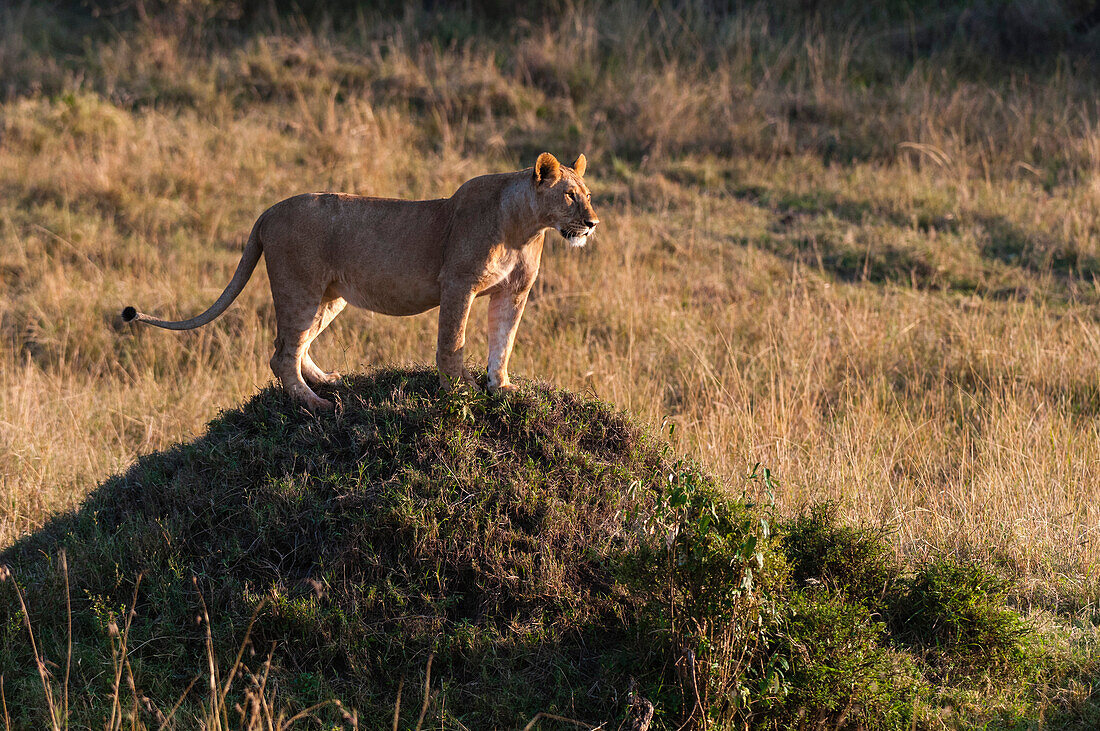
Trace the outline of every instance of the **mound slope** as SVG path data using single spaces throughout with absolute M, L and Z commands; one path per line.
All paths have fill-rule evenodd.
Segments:
M 622 717 L 630 677 L 653 693 L 668 674 L 666 644 L 653 631 L 662 603 L 659 581 L 648 573 L 646 515 L 652 516 L 662 486 L 685 469 L 625 418 L 597 401 L 531 384 L 510 397 L 438 393 L 434 371 L 389 370 L 350 378 L 325 393 L 340 404 L 337 416 L 313 417 L 276 389 L 267 388 L 238 409 L 222 413 L 198 440 L 140 458 L 126 473 L 103 482 L 77 512 L 56 519 L 0 556 L 24 593 L 40 651 L 59 680 L 67 651 L 66 588 L 58 557 L 67 555 L 73 650 L 69 690 L 75 718 L 100 719 L 112 687 L 111 634 L 134 602 L 129 651 L 136 689 L 152 708 L 169 709 L 191 680 L 205 671 L 206 626 L 196 620 L 205 601 L 219 664 L 230 665 L 259 606 L 244 661 L 255 666 L 273 651 L 270 686 L 301 705 L 338 696 L 372 727 L 389 725 L 400 682 L 417 689 L 433 653 L 434 711 L 472 728 L 517 727 L 541 710 L 596 722 Z M 11 580 L 0 591 L 7 621 L 0 637 L 8 707 L 28 723 L 44 714 L 43 692 Z M 693 484 L 711 485 L 694 472 Z M 412 689 L 406 703 L 420 705 Z
M 434 370 L 387 370 L 349 378 L 323 393 L 339 404 L 336 415 L 313 416 L 272 387 L 213 421 L 199 439 L 144 458 L 98 487 L 79 508 L 1 553 L 0 689 L 14 728 L 48 728 L 48 685 L 56 708 L 68 702 L 68 727 L 102 727 L 118 700 L 125 717 L 157 729 L 189 685 L 196 683 L 167 728 L 256 727 L 256 698 L 291 713 L 336 698 L 358 713 L 359 728 L 392 728 L 395 704 L 405 688 L 401 728 L 416 728 L 419 715 L 446 728 L 521 728 L 540 712 L 610 727 L 629 727 L 629 689 L 635 687 L 657 707 L 652 728 L 791 728 L 806 724 L 842 728 L 905 729 L 939 718 L 941 702 L 977 682 L 1018 692 L 1009 681 L 1035 652 L 1030 628 L 1005 604 L 1008 585 L 979 566 L 940 556 L 910 567 L 901 564 L 881 529 L 843 525 L 829 504 L 784 521 L 745 496 L 729 498 L 715 481 L 604 403 L 533 383 L 508 396 L 439 392 Z M 1031 706 L 1003 712 L 1029 718 L 1048 692 L 1081 674 L 1054 658 L 1034 662 Z M 349 718 L 331 704 L 317 714 L 333 728 Z M 775 488 L 764 469 L 745 490 Z M 32 645 L 24 618 L 23 599 L 37 643 Z M 960 677 L 959 686 L 940 686 L 947 675 Z M 124 638 L 128 664 L 118 662 Z

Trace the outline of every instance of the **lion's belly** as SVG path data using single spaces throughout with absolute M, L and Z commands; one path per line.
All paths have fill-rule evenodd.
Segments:
M 400 316 L 415 315 L 439 305 L 439 267 L 435 257 L 429 256 L 426 247 L 411 245 L 409 242 L 372 236 L 355 242 L 355 246 L 346 248 L 330 262 L 332 269 L 332 288 L 352 305 L 383 314 Z
M 439 305 L 439 288 L 435 281 L 422 282 L 412 281 L 406 277 L 397 277 L 378 271 L 338 275 L 332 286 L 336 293 L 352 305 L 383 314 L 397 316 L 407 316 L 421 313 Z

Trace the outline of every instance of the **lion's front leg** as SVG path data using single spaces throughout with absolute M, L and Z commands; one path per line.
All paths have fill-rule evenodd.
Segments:
M 436 360 L 440 375 L 440 383 L 445 389 L 463 383 L 477 389 L 477 384 L 472 375 L 464 367 L 463 355 L 466 324 L 474 296 L 473 287 L 452 285 L 442 287 L 439 311 L 439 325 Z
M 507 371 L 508 364 L 514 343 L 514 339 L 523 313 L 529 289 L 518 293 L 513 291 L 499 291 L 491 294 L 488 312 L 489 318 L 489 355 L 488 374 L 490 390 L 511 390 L 515 388 L 510 382 Z

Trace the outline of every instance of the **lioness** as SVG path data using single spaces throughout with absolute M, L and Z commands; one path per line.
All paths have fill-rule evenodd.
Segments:
M 542 152 L 533 168 L 511 173 L 485 175 L 468 180 L 448 199 L 410 201 L 328 193 L 303 194 L 284 200 L 262 213 L 253 227 L 232 280 L 214 304 L 202 314 L 185 321 L 162 321 L 126 306 L 121 318 L 177 331 L 201 327 L 218 317 L 243 290 L 261 255 L 265 253 L 277 323 L 275 350 L 269 366 L 286 389 L 311 410 L 332 409 L 332 403 L 319 397 L 306 383 L 329 383 L 338 376 L 323 371 L 310 359 L 309 345 L 349 303 L 388 315 L 412 315 L 440 307 L 436 360 L 443 386 L 461 382 L 477 386 L 463 359 L 466 323 L 474 297 L 490 295 L 488 381 L 490 390 L 512 390 L 506 369 L 528 294 L 538 274 L 546 230 L 555 228 L 574 246 L 583 246 L 599 222 L 583 179 L 587 160 L 582 153 L 570 170 L 550 154 Z

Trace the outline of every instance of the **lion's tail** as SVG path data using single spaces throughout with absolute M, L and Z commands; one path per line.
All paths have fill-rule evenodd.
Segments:
M 240 294 L 249 280 L 263 252 L 259 236 L 259 229 L 263 216 L 254 225 L 243 251 L 241 259 L 231 280 L 215 303 L 203 313 L 193 318 L 181 321 L 169 321 L 161 320 L 140 312 L 131 306 L 125 307 L 121 314 L 124 322 L 141 322 L 161 328 L 173 330 L 187 330 L 197 328 L 207 324 L 217 318 Z

